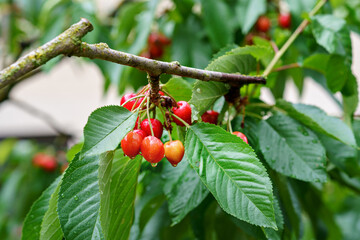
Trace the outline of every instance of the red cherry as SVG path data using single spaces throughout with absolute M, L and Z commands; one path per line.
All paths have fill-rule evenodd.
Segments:
M 271 25 L 270 19 L 268 17 L 264 16 L 260 16 L 257 21 L 256 24 L 256 29 L 261 32 L 266 32 L 270 29 Z
M 128 102 L 122 107 L 124 107 L 130 111 L 131 111 L 135 103 L 137 104 L 135 105 L 134 109 L 138 108 L 141 103 L 142 99 L 142 98 L 138 99 L 135 99 Z M 130 94 L 126 94 L 122 97 L 120 101 L 120 105 L 121 105 L 130 99 L 137 96 L 137 95 L 133 93 L 128 93 Z
M 148 38 L 148 44 L 151 45 L 156 45 L 160 46 L 163 45 L 165 46 L 171 44 L 171 40 L 164 35 L 165 34 L 159 33 L 151 33 Z
M 160 139 L 157 138 L 152 136 L 148 136 L 142 141 L 141 146 L 141 152 L 146 161 L 150 162 L 154 167 L 164 156 L 164 146 Z
M 143 130 L 137 129 L 135 130 L 133 130 L 133 132 L 138 134 L 144 139 L 147 135 Z
M 160 139 L 162 135 L 163 131 L 163 126 L 161 122 L 159 120 L 155 119 L 150 119 L 154 134 L 155 137 Z M 146 119 L 142 121 L 140 127 L 141 125 L 141 130 L 142 130 L 147 134 L 145 135 L 149 136 L 151 135 L 151 131 L 149 121 L 150 120 Z
M 178 108 L 173 106 L 172 111 L 173 113 L 180 118 L 190 125 L 191 125 L 191 108 L 189 104 L 185 101 L 180 101 L 177 103 L 179 106 Z M 175 123 L 180 126 L 185 126 L 181 121 L 174 117 L 172 118 Z
M 162 46 L 154 45 L 150 45 L 149 48 L 150 58 L 160 58 L 163 54 L 164 52 Z
M 140 151 L 140 147 L 142 142 L 144 138 L 139 134 L 133 131 L 130 131 L 121 141 L 121 147 L 125 155 L 131 158 L 133 158 L 137 155 L 138 155 Z
M 213 124 L 217 124 L 218 120 L 219 113 L 215 111 L 211 110 L 209 110 L 205 112 L 201 117 L 203 122 L 205 122 Z
M 43 166 L 42 166 L 44 170 L 50 172 L 54 171 L 57 167 L 57 163 L 56 159 L 52 157 L 52 159 L 47 161 L 43 163 Z
M 38 153 L 33 157 L 32 161 L 34 166 L 42 168 L 46 171 L 50 172 L 55 170 L 57 167 L 57 162 L 55 157 L 44 153 Z
M 278 19 L 278 23 L 280 27 L 285 28 L 289 28 L 291 24 L 291 16 L 288 12 L 288 14 L 279 14 Z
M 238 131 L 234 131 L 236 132 L 231 133 L 241 138 L 244 142 L 248 144 L 248 140 L 246 136 L 244 136 L 246 135 Z
M 184 147 L 181 141 L 177 140 L 171 142 L 167 142 L 164 144 L 165 156 L 170 163 L 175 167 L 176 167 L 178 163 L 182 160 L 184 153 Z

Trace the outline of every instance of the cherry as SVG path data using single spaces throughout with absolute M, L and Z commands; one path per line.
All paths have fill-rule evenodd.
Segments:
M 234 131 L 236 132 L 231 133 L 241 138 L 244 142 L 248 144 L 248 140 L 246 136 L 244 136 L 246 135 L 238 131 Z
M 287 14 L 279 14 L 278 17 L 278 23 L 280 27 L 285 28 L 289 28 L 291 24 L 291 16 L 288 12 Z
M 184 153 L 184 147 L 181 141 L 177 140 L 173 141 L 164 143 L 165 156 L 167 159 L 172 165 L 172 166 L 176 167 L 178 163 L 182 160 Z
M 133 158 L 137 155 L 138 155 L 140 151 L 140 147 L 143 140 L 144 139 L 142 135 L 136 132 L 132 131 L 130 131 L 121 141 L 121 147 L 125 155 L 131 158 Z
M 191 124 L 191 108 L 189 104 L 185 101 L 180 101 L 177 103 L 179 107 L 174 107 L 172 108 L 172 112 L 177 116 L 186 122 L 186 123 Z M 175 123 L 180 126 L 185 126 L 181 121 L 174 117 L 172 118 Z
M 162 135 L 163 131 L 163 126 L 161 122 L 159 120 L 155 119 L 150 119 L 154 134 L 155 137 L 160 139 Z M 149 119 L 146 119 L 142 121 L 140 127 L 141 125 L 141 130 L 143 130 L 146 134 L 147 136 L 151 135 L 151 131 L 149 121 Z
M 209 110 L 205 112 L 201 117 L 202 121 L 205 122 L 213 124 L 217 124 L 218 120 L 219 113 L 213 110 Z
M 138 134 L 144 139 L 147 135 L 144 131 L 139 129 L 135 129 L 134 131 L 133 129 L 133 132 Z
M 261 32 L 266 32 L 270 29 L 271 25 L 270 19 L 268 17 L 264 16 L 260 16 L 257 21 L 256 24 L 256 29 Z
M 164 151 L 165 153 L 163 142 L 162 144 L 161 140 L 153 136 L 148 136 L 142 141 L 141 146 L 141 152 L 146 161 L 150 162 L 153 166 L 157 166 L 156 165 L 164 156 Z
M 148 44 L 151 45 L 165 46 L 171 44 L 171 40 L 161 33 L 151 33 L 148 38 Z
M 57 162 L 55 157 L 44 153 L 38 153 L 33 157 L 32 161 L 33 165 L 37 167 L 43 168 L 44 170 L 49 172 L 54 171 L 57 167 Z
M 150 58 L 160 58 L 163 54 L 164 52 L 162 47 L 157 45 L 150 45 L 149 48 Z
M 139 107 L 141 103 L 143 98 L 139 98 L 141 99 L 135 99 L 128 102 L 122 107 L 124 107 L 130 111 L 131 111 L 135 103 L 136 103 L 135 107 L 133 108 L 135 109 Z M 120 106 L 121 105 L 130 99 L 137 96 L 137 95 L 133 93 L 128 93 L 130 94 L 126 94 L 121 98 L 120 102 Z

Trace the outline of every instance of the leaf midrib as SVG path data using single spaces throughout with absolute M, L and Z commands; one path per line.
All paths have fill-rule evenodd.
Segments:
M 238 188 L 246 197 L 263 215 L 267 219 L 269 219 L 257 206 L 242 190 L 238 185 L 238 184 L 233 181 L 231 177 L 227 174 L 223 167 L 216 161 L 214 156 L 213 155 L 206 146 L 200 138 L 198 137 L 199 140 L 205 148 L 211 157 L 214 161 L 220 168 L 224 173 L 230 180 L 234 185 L 238 186 Z M 190 128 L 194 133 L 195 136 L 197 136 L 192 128 Z M 272 222 L 271 220 L 270 223 Z

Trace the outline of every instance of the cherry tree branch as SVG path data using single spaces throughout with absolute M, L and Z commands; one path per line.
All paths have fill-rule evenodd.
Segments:
M 261 84 L 266 84 L 265 78 L 261 76 L 249 76 L 238 74 L 233 74 L 199 69 L 182 66 L 177 62 L 166 62 L 149 59 L 141 57 L 131 54 L 111 49 L 105 43 L 89 44 L 81 41 L 81 38 L 94 28 L 87 19 L 82 18 L 80 21 L 49 42 L 24 56 L 14 63 L 0 72 L 0 89 L 18 80 L 23 76 L 36 69 L 58 55 L 85 57 L 92 59 L 100 59 L 113 62 L 124 65 L 130 66 L 146 72 L 151 76 L 158 76 L 164 73 L 169 74 L 193 78 L 205 81 L 215 81 L 228 83 L 232 85 L 241 85 L 254 83 Z
M 90 22 L 86 19 L 82 18 L 79 22 L 73 25 L 61 34 L 52 40 L 33 51 L 24 56 L 14 63 L 8 67 L 0 71 L 0 89 L 17 80 L 24 75 L 44 64 L 48 61 L 57 56 L 61 54 L 71 56 L 73 51 L 76 49 L 78 49 L 81 43 L 81 38 L 89 32 L 92 31 L 93 27 Z

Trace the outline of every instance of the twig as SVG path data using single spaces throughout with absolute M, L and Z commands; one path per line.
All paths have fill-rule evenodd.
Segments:
M 271 72 L 276 72 L 285 70 L 289 69 L 302 67 L 297 63 L 293 63 L 291 64 L 285 65 L 278 68 L 272 70 Z
M 177 62 L 164 62 L 145 58 L 111 49 L 105 43 L 89 44 L 81 41 L 81 38 L 94 28 L 87 19 L 82 18 L 79 22 L 73 25 L 60 35 L 44 45 L 26 55 L 8 67 L 0 71 L 0 89 L 11 83 L 57 56 L 62 54 L 68 56 L 72 56 L 85 57 L 93 59 L 100 59 L 113 62 L 124 65 L 130 66 L 146 72 L 151 76 L 158 76 L 164 73 L 193 78 L 205 81 L 215 81 L 228 83 L 234 85 L 241 85 L 254 83 L 265 84 L 266 82 L 265 78 L 261 76 L 249 76 L 238 74 L 233 74 L 199 69 L 182 66 Z
M 281 48 L 275 55 L 274 57 L 270 63 L 266 68 L 264 71 L 263 76 L 267 77 L 271 72 L 275 65 L 282 56 L 299 35 L 305 28 L 309 23 L 310 23 L 308 19 L 306 19 L 302 21 L 302 22 L 294 32 L 285 43 Z M 317 11 L 319 11 L 321 7 L 325 4 L 327 0 L 322 0 L 318 2 L 318 3 L 314 8 L 309 14 L 309 18 L 315 15 Z

